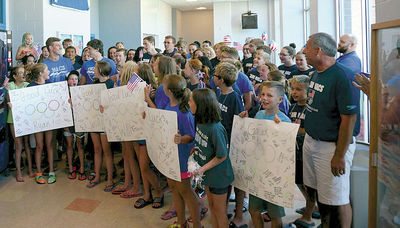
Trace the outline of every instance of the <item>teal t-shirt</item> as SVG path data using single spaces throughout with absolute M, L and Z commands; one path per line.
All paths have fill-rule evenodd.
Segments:
M 312 76 L 308 90 L 308 96 L 306 106 L 306 115 L 304 127 L 308 135 L 317 140 L 332 142 L 336 142 L 338 138 L 339 129 L 341 121 L 341 114 L 346 115 L 357 114 L 357 104 L 352 95 L 351 82 L 347 76 L 347 74 L 351 74 L 351 71 L 336 62 L 334 65 L 322 72 L 315 71 L 315 72 Z
M 216 188 L 223 188 L 229 186 L 233 182 L 234 178 L 233 170 L 231 164 L 229 157 L 228 150 L 229 152 L 228 140 L 226 131 L 221 122 L 217 123 L 207 124 L 197 124 L 196 129 L 195 144 L 195 148 L 194 157 L 200 166 L 203 166 L 215 157 L 220 158 L 227 157 L 223 162 L 211 169 L 205 172 L 203 179 L 203 185 Z

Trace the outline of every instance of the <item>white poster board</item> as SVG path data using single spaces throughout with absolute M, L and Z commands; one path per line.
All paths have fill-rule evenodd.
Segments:
M 174 143 L 174 135 L 178 132 L 177 118 L 177 114 L 176 112 L 157 109 L 151 108 L 146 108 L 146 119 L 145 123 L 146 141 L 147 149 L 149 157 L 160 172 L 169 178 L 177 181 L 181 181 L 180 170 L 179 158 L 178 151 L 178 145 Z
M 67 81 L 53 83 L 24 88 L 25 89 L 10 90 L 10 101 L 12 105 L 12 109 L 15 132 L 15 136 L 17 137 L 34 133 L 56 129 L 72 126 L 73 124 L 72 114 L 70 105 L 68 101 L 69 97 Z
M 105 112 L 103 113 L 105 130 L 109 142 L 131 141 L 136 140 L 145 140 L 144 125 L 145 120 L 143 118 L 144 107 L 147 106 L 144 100 L 144 88 L 147 84 L 144 82 L 140 82 L 133 91 L 128 90 L 127 86 L 123 86 L 102 91 L 101 96 L 101 102 Z
M 282 122 L 277 124 L 270 120 L 263 120 L 248 118 L 241 118 L 235 115 L 233 124 L 230 151 L 230 157 L 235 177 L 233 185 L 242 190 L 267 201 L 284 207 L 293 208 L 294 204 L 295 176 L 295 151 L 296 137 L 299 125 L 295 124 Z
M 71 97 L 73 108 L 74 123 L 76 132 L 104 132 L 103 115 L 99 112 L 101 91 L 106 90 L 106 86 L 103 82 L 99 84 L 95 84 L 78 86 L 70 87 Z

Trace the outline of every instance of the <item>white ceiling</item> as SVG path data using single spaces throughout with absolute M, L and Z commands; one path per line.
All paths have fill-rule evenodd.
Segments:
M 196 10 L 196 8 L 201 7 L 206 7 L 207 9 L 208 10 L 213 9 L 213 3 L 216 2 L 238 2 L 249 1 L 247 0 L 199 0 L 195 1 L 179 0 L 162 0 L 165 2 L 170 5 L 174 8 L 176 8 L 182 11 L 187 11 Z

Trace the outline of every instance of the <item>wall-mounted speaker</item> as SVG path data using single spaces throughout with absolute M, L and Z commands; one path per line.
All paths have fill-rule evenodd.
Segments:
M 242 16 L 242 29 L 256 29 L 258 28 L 257 19 L 257 14 L 253 13 L 251 13 L 251 11 L 246 12 L 248 13 L 243 13 Z

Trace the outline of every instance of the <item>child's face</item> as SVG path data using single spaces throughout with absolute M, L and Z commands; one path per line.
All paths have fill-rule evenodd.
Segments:
M 30 35 L 29 35 L 25 37 L 25 41 L 26 45 L 31 45 L 33 41 L 33 37 Z
M 26 65 L 32 65 L 36 62 L 35 61 L 34 57 L 30 56 L 32 57 L 28 57 Z
M 207 58 L 211 59 L 211 51 L 207 50 L 205 50 L 205 51 Z
M 194 71 L 190 65 L 188 61 L 185 65 L 184 72 L 185 79 L 186 78 L 188 78 L 193 75 Z
M 66 50 L 65 55 L 67 58 L 71 60 L 75 58 L 76 52 L 76 50 L 71 48 L 70 48 Z
M 23 67 L 22 67 L 18 68 L 18 69 L 16 73 L 16 75 L 14 75 L 14 78 L 16 82 L 24 82 L 26 80 L 25 77 L 25 71 Z
M 196 46 L 194 45 L 189 45 L 189 46 L 188 50 L 191 55 L 193 55 L 194 51 L 196 50 Z
M 91 57 L 89 49 L 87 49 L 83 52 L 82 57 L 82 61 L 87 61 L 92 59 L 92 57 Z
M 200 51 L 195 51 L 194 54 L 194 58 L 197 59 L 202 56 L 203 56 L 203 53 Z
M 49 75 L 50 71 L 48 70 L 47 65 L 45 69 L 43 72 L 40 72 L 40 76 L 45 80 L 48 80 L 49 79 Z
M 284 64 L 289 61 L 290 61 L 291 57 L 292 56 L 289 56 L 288 50 L 284 48 L 282 48 L 280 54 L 279 52 L 279 57 L 281 61 L 281 63 L 285 63 Z
M 48 47 L 42 49 L 42 53 L 43 57 L 48 58 L 49 56 L 49 52 L 47 48 Z
M 127 57 L 129 60 L 133 60 L 135 53 L 135 51 L 131 50 L 130 52 L 129 50 Z
M 156 76 L 159 76 L 159 71 L 158 67 L 159 61 L 159 57 L 152 65 L 153 70 Z
M 88 46 L 88 51 L 91 58 L 93 58 L 97 55 L 98 51 L 99 50 L 92 48 L 94 47 Z
M 307 67 L 307 62 L 304 54 L 298 54 L 298 56 L 297 54 L 295 58 L 296 60 L 296 64 L 298 67 L 299 68 L 303 69 Z
M 270 72 L 268 66 L 264 65 L 263 64 L 260 68 L 260 72 L 259 70 L 260 75 L 260 79 L 262 79 L 264 81 L 268 80 L 268 73 Z
M 215 72 L 214 75 L 213 79 L 216 86 L 220 86 L 223 81 L 223 80 L 219 75 L 220 72 Z
M 74 74 L 73 74 L 69 76 L 68 81 L 68 85 L 71 86 L 77 86 L 78 84 L 78 76 Z
M 64 42 L 63 47 L 65 49 L 70 46 L 73 46 L 73 43 L 71 42 Z
M 276 88 L 271 88 L 264 86 L 263 88 L 262 86 L 262 90 L 259 94 L 259 98 L 260 97 L 262 103 L 262 107 L 266 110 L 274 110 L 278 109 L 279 111 L 279 105 L 283 99 L 282 96 L 279 96 L 276 90 Z
M 111 59 L 115 61 L 116 55 L 116 50 L 117 49 L 113 48 L 109 50 L 108 54 L 110 59 Z
M 257 67 L 261 66 L 261 65 L 265 64 L 265 63 L 262 57 L 260 56 L 262 55 L 255 55 L 253 62 L 253 65 Z
M 194 101 L 193 97 L 193 93 L 191 93 L 190 98 L 188 103 L 192 114 L 194 115 L 196 113 L 197 107 L 197 106 Z
M 119 63 L 124 63 L 126 61 L 126 57 L 123 52 L 117 52 L 116 55 L 116 61 L 117 65 Z
M 305 101 L 307 98 L 307 90 L 306 86 L 303 85 L 299 83 L 293 83 L 292 85 L 292 89 L 291 94 L 294 101 L 298 102 Z

